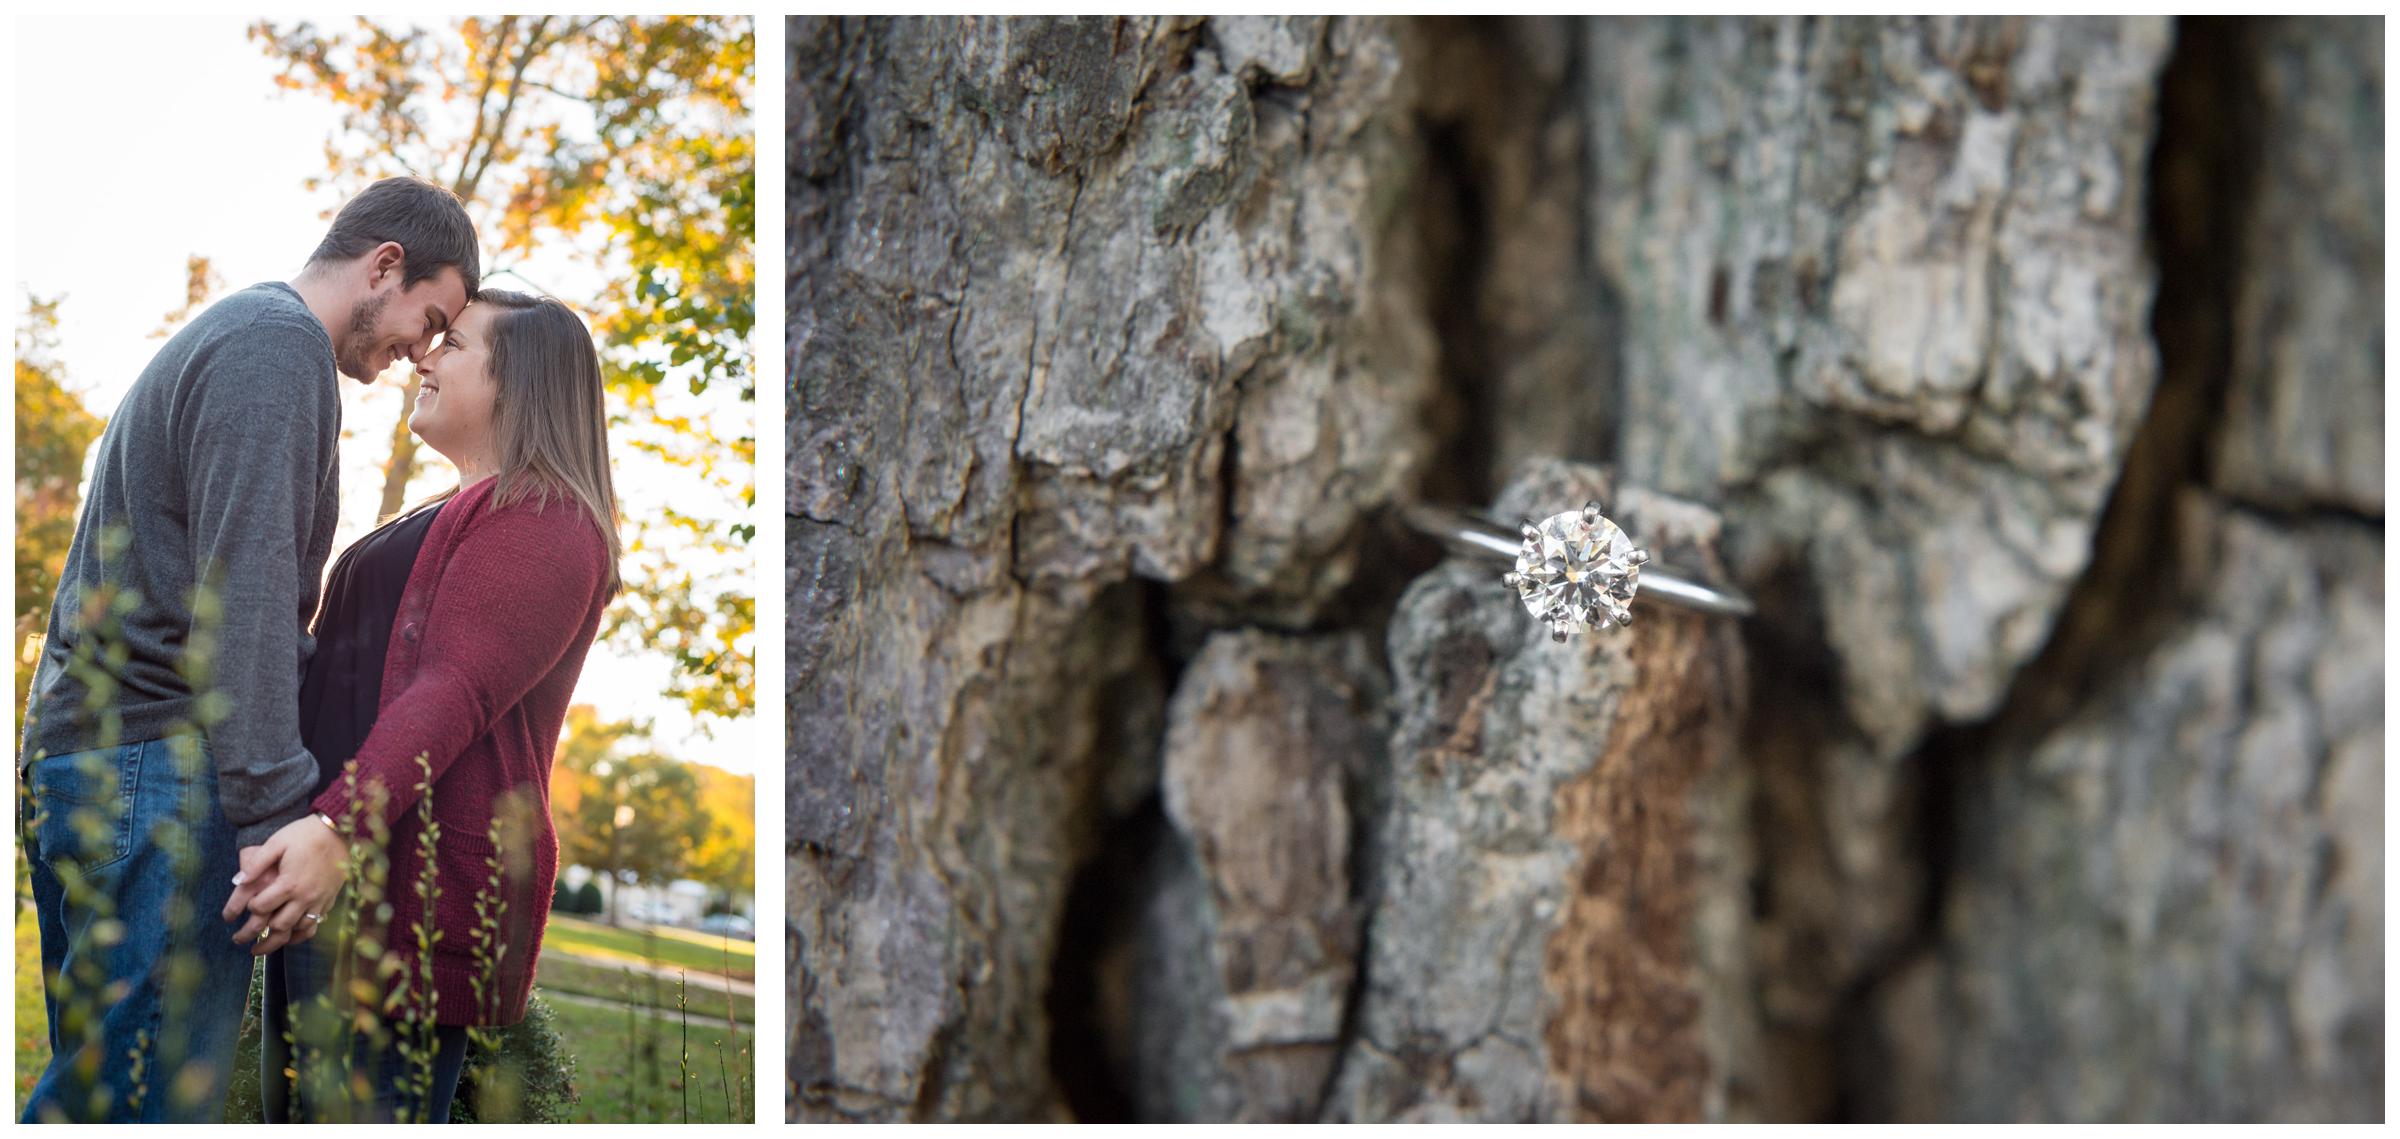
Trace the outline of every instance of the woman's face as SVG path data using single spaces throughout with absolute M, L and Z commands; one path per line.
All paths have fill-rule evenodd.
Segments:
M 409 422 L 411 430 L 428 445 L 464 470 L 471 465 L 489 466 L 493 462 L 494 414 L 499 384 L 491 369 L 491 353 L 487 334 L 496 310 L 489 304 L 469 304 L 444 335 L 441 343 L 423 357 L 416 369 L 420 377 L 420 395 Z

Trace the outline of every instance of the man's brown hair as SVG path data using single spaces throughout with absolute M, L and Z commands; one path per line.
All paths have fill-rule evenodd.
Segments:
M 480 287 L 479 245 L 473 227 L 459 198 L 446 189 L 416 177 L 392 177 L 375 182 L 343 206 L 308 263 L 350 260 L 366 254 L 385 241 L 395 242 L 404 249 L 403 289 L 436 275 L 445 267 L 458 269 L 467 295 L 473 297 Z

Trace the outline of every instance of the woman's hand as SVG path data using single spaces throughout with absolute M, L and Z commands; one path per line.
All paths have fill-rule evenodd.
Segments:
M 228 922 L 245 907 L 251 916 L 232 938 L 238 945 L 257 939 L 251 953 L 257 957 L 312 937 L 347 878 L 347 848 L 339 836 L 320 816 L 313 814 L 286 825 L 242 860 L 245 887 L 237 890 L 223 915 Z

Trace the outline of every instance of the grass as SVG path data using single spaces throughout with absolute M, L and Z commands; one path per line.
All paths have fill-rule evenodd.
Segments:
M 679 968 L 715 976 L 728 975 L 746 981 L 754 979 L 755 945 L 749 941 L 665 927 L 655 927 L 647 932 L 605 925 L 553 912 L 543 939 L 544 947 L 580 955 Z
M 536 974 L 537 984 L 544 991 L 567 993 L 637 1004 L 672 1011 L 676 1001 L 676 987 L 672 975 L 652 980 L 646 976 L 554 953 L 547 944 Z M 703 1018 L 722 1022 L 727 1003 L 721 990 L 701 987 L 698 970 L 686 987 L 685 998 L 696 1021 Z M 732 998 L 736 1020 L 749 1024 L 754 1018 L 754 998 L 745 994 Z
M 561 1036 L 571 1042 L 577 1059 L 579 1099 L 572 1122 L 683 1121 L 687 1104 L 692 1122 L 728 1122 L 736 1118 L 728 1103 L 728 1084 L 734 1099 L 754 1104 L 755 1094 L 741 1085 L 750 1070 L 753 1033 L 747 1029 L 729 1035 L 722 1020 L 708 1021 L 695 1008 L 689 1021 L 690 1077 L 688 1088 L 677 1061 L 685 1025 L 675 1014 L 653 1015 L 556 999 L 552 1004 Z
M 676 1055 L 686 1024 L 675 1010 L 676 988 L 671 977 L 652 984 L 617 970 L 546 953 L 536 975 L 542 990 L 658 1005 L 656 1014 L 593 1006 L 568 999 L 552 1000 L 561 1039 L 577 1060 L 578 1122 L 681 1121 L 686 1101 Z M 685 989 L 693 1077 L 689 1091 L 692 1120 L 718 1122 L 728 1119 L 725 1084 L 729 1076 L 737 1099 L 755 1099 L 739 1083 L 752 1069 L 748 1054 L 753 1037 L 754 999 L 736 996 L 734 1006 L 743 1028 L 729 1036 L 725 1024 L 723 994 L 690 985 Z M 30 909 L 19 904 L 16 925 L 16 1113 L 21 1113 L 34 1081 L 49 1058 L 40 969 L 38 929 Z M 746 954 L 732 958 L 742 976 L 753 958 Z M 564 921 L 590 928 L 591 923 L 553 917 L 554 935 Z M 724 1048 L 724 1077 L 719 1076 L 716 1044 Z M 641 935 L 609 930 L 638 943 Z M 747 951 L 749 943 L 732 943 Z
M 15 951 L 15 1113 L 21 1115 L 32 1086 L 50 1057 L 47 1035 L 47 1021 L 43 998 L 38 930 L 36 919 L 29 908 L 16 906 Z

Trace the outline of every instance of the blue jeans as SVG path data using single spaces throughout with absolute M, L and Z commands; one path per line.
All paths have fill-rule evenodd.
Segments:
M 268 954 L 262 998 L 261 1099 L 266 1122 L 447 1122 L 467 1053 L 467 1029 L 456 1025 L 434 1026 L 430 1087 L 421 1106 L 415 1092 L 407 1087 L 412 1065 L 401 1053 L 391 1025 L 365 1034 L 352 1029 L 348 979 L 353 970 L 339 960 L 344 933 L 333 925 L 347 918 L 329 916 L 327 926 L 310 939 Z M 335 1056 L 345 1046 L 350 1054 L 346 1064 Z
M 220 1122 L 254 962 L 219 916 L 238 868 L 235 834 L 220 810 L 213 764 L 199 736 L 184 735 L 37 759 L 20 775 L 19 820 L 39 925 L 51 1059 L 30 1091 L 24 1121 Z

